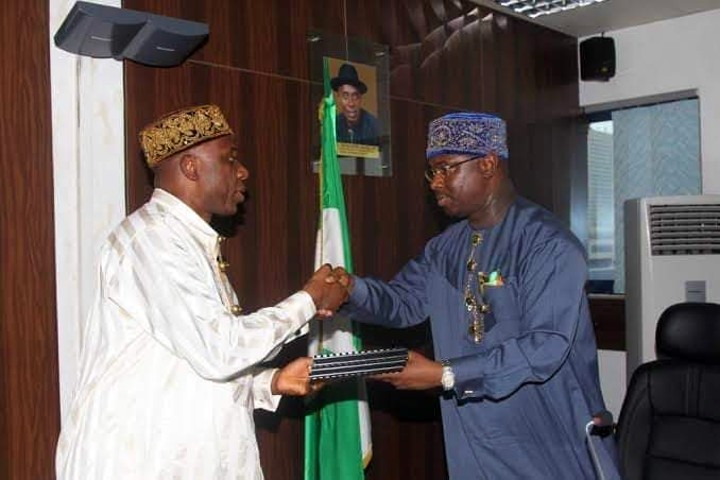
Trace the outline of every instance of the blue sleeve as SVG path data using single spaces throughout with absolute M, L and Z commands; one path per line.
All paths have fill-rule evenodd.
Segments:
M 549 379 L 561 366 L 569 354 L 580 321 L 590 321 L 583 313 L 584 286 L 586 279 L 586 263 L 581 249 L 570 242 L 557 240 L 546 242 L 529 252 L 521 267 L 517 280 L 517 295 L 512 299 L 494 305 L 491 298 L 490 303 L 496 315 L 506 315 L 517 317 L 498 320 L 519 322 L 520 328 L 519 334 L 481 353 L 452 359 L 451 363 L 455 377 L 455 388 L 458 398 L 475 397 L 485 397 L 499 399 L 511 394 L 525 383 L 532 382 L 540 383 Z
M 427 246 L 425 252 L 406 264 L 391 282 L 385 282 L 372 278 L 363 278 L 354 276 L 354 286 L 348 302 L 342 311 L 356 321 L 396 328 L 403 328 L 421 323 L 427 318 L 426 295 L 426 286 L 430 264 Z

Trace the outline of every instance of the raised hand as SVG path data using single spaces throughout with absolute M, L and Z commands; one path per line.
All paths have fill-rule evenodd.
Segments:
M 431 389 L 442 386 L 442 364 L 432 360 L 414 351 L 409 351 L 408 360 L 404 369 L 401 372 L 375 375 L 370 378 L 386 382 L 391 384 L 399 389 L 410 390 L 422 390 Z

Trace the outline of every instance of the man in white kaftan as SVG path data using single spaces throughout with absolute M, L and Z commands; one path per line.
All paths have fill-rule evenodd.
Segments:
M 110 235 L 101 252 L 94 303 L 84 327 L 79 382 L 57 446 L 57 476 L 58 480 L 155 479 L 192 480 L 215 479 L 263 479 L 254 429 L 253 411 L 256 407 L 274 411 L 282 393 L 303 394 L 308 392 L 309 358 L 298 359 L 281 370 L 262 370 L 255 366 L 314 315 L 317 308 L 334 310 L 343 299 L 339 282 L 332 283 L 328 266 L 318 271 L 302 290 L 274 306 L 239 316 L 238 300 L 218 259 L 222 239 L 208 223 L 209 213 L 228 214 L 221 208 L 208 207 L 171 182 L 167 184 L 188 198 L 182 200 L 164 189 L 156 188 L 150 201 L 125 219 Z M 206 106 L 180 113 L 200 135 L 212 138 L 196 153 L 211 169 L 196 165 L 203 179 L 226 170 L 236 176 L 225 195 L 236 204 L 242 201 L 247 170 L 235 158 L 230 134 L 210 136 L 215 131 L 230 131 L 221 113 Z M 205 187 L 203 199 L 218 191 L 219 186 Z M 149 164 L 154 167 L 151 147 L 144 146 Z

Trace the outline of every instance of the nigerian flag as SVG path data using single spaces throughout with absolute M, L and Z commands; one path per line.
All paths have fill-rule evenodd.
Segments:
M 305 457 L 304 480 L 364 480 L 364 468 L 371 458 L 370 419 L 363 380 L 350 379 L 327 385 L 310 404 L 310 410 L 305 419 Z M 328 59 L 324 58 L 324 96 L 321 112 L 321 124 L 322 152 L 319 172 L 320 180 L 321 213 L 316 248 L 316 268 L 325 263 L 335 266 L 343 266 L 348 272 L 352 272 L 352 261 L 342 184 L 337 157 L 335 133 L 336 112 L 334 99 L 329 84 Z M 361 350 L 361 344 L 351 321 L 336 314 L 332 319 L 311 322 L 309 338 L 309 356 L 321 353 L 335 353 Z

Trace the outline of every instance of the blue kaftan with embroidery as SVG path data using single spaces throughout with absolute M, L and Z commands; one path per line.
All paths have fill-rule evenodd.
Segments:
M 467 278 L 466 262 L 470 253 L 472 228 L 466 220 L 456 223 L 429 241 L 422 253 L 406 265 L 390 283 L 357 276 L 347 311 L 358 321 L 393 327 L 408 327 L 430 318 L 436 360 L 450 360 L 455 376 L 454 394 L 440 398 L 446 451 L 450 479 L 532 479 L 572 480 L 595 479 L 595 474 L 585 440 L 585 427 L 594 413 L 605 409 L 599 385 L 596 344 L 584 288 L 587 270 L 583 246 L 550 212 L 522 198 L 517 198 L 499 225 L 479 231 L 484 239 L 476 251 L 477 271 L 500 272 L 505 285 L 486 288 L 485 299 L 492 311 L 485 317 L 485 338 L 477 345 L 468 334 L 471 317 L 464 304 L 464 288 Z

